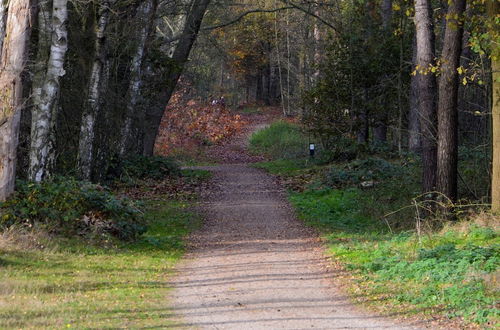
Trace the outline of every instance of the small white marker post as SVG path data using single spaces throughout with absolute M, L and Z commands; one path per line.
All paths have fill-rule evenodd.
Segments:
M 315 150 L 315 145 L 314 143 L 310 143 L 309 146 L 309 153 L 311 158 L 314 158 Z

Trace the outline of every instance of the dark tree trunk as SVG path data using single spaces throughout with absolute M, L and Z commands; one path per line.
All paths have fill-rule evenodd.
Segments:
M 417 44 L 417 67 L 416 74 L 418 75 L 419 113 L 421 114 L 422 152 L 423 177 L 422 184 L 422 188 L 424 192 L 430 192 L 435 190 L 436 180 L 437 156 L 436 93 L 436 77 L 429 69 L 435 65 L 435 38 L 430 0 L 415 0 L 415 7 L 416 40 Z
M 441 75 L 439 81 L 438 124 L 437 179 L 437 190 L 453 201 L 457 199 L 457 159 L 458 112 L 457 108 L 458 78 L 459 80 L 457 69 L 459 65 L 462 47 L 463 27 L 460 21 L 463 15 L 465 8 L 466 0 L 455 0 L 450 3 L 447 16 L 446 28 L 441 59 Z
M 172 57 L 173 62 L 176 64 L 174 69 L 172 69 L 166 80 L 168 84 L 166 88 L 162 93 L 165 105 L 168 103 L 175 89 L 178 80 L 188 59 L 189 54 L 198 34 L 203 18 L 210 0 L 194 0 L 192 5 L 177 46 L 176 47 Z M 143 153 L 146 155 L 152 155 L 154 151 L 154 140 L 151 136 L 156 138 L 159 128 L 164 108 L 159 106 L 156 110 L 162 113 L 150 112 L 147 119 L 150 123 L 149 132 L 145 132 L 145 139 L 143 147 Z

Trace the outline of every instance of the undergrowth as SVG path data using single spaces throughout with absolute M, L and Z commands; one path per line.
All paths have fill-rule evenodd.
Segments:
M 62 177 L 40 183 L 18 182 L 17 189 L 13 197 L 4 202 L 0 203 L 0 230 L 13 225 L 17 225 L 30 228 L 35 227 L 40 227 L 48 232 L 69 237 L 76 235 L 82 236 L 93 235 L 110 235 L 122 240 L 133 240 L 146 230 L 142 214 L 135 203 L 125 198 L 117 198 L 113 193 L 103 186 L 83 182 L 70 178 Z

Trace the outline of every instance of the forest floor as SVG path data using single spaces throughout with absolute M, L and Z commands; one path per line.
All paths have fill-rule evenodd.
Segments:
M 403 321 L 402 315 L 376 315 L 364 310 L 343 293 L 334 280 L 342 270 L 334 269 L 319 234 L 298 220 L 286 199 L 286 193 L 275 177 L 249 165 L 263 159 L 247 153 L 247 142 L 250 133 L 266 126 L 270 118 L 256 115 L 245 131 L 221 146 L 214 146 L 207 154 L 219 165 L 198 167 L 213 172 L 213 183 L 208 190 L 202 192 L 201 210 L 205 218 L 205 225 L 190 236 L 191 250 L 176 269 L 176 274 L 171 283 L 174 288 L 171 298 L 172 311 L 176 316 L 175 323 L 178 328 L 238 329 L 269 329 L 284 328 L 293 329 L 316 328 L 324 329 L 343 328 L 383 328 L 412 329 L 430 327 L 425 321 Z

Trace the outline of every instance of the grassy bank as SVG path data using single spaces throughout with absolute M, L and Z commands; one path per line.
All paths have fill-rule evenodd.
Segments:
M 362 301 L 368 301 L 376 309 L 407 314 L 420 313 L 431 314 L 435 317 L 471 325 L 478 324 L 484 327 L 494 327 L 499 322 L 499 310 L 496 304 L 500 297 L 498 289 L 498 267 L 500 263 L 500 239 L 498 233 L 499 218 L 489 214 L 463 211 L 455 222 L 428 220 L 420 225 L 421 231 L 416 230 L 414 199 L 419 193 L 419 162 L 411 157 L 402 158 L 386 157 L 382 154 L 367 154 L 349 161 L 333 161 L 309 160 L 303 157 L 282 158 L 286 151 L 281 150 L 274 160 L 255 165 L 281 177 L 289 191 L 289 199 L 304 222 L 319 229 L 326 239 L 329 249 L 339 268 L 348 271 L 345 277 L 351 293 Z M 276 132 L 258 133 L 272 138 Z
M 31 230 L 14 226 L 2 232 L 0 238 L 0 328 L 126 328 L 167 327 L 172 325 L 171 312 L 168 306 L 169 279 L 174 265 L 184 252 L 184 237 L 200 224 L 200 217 L 191 209 L 195 201 L 192 193 L 188 193 L 178 186 L 171 188 L 171 179 L 156 183 L 136 182 L 130 193 L 142 195 L 140 211 L 142 215 L 142 223 L 148 228 L 134 240 L 117 240 L 112 237 L 80 236 L 73 237 L 55 236 L 39 229 Z M 191 187 L 206 179 L 208 175 L 203 171 L 184 172 L 184 183 Z M 152 191 L 156 188 L 160 193 Z

